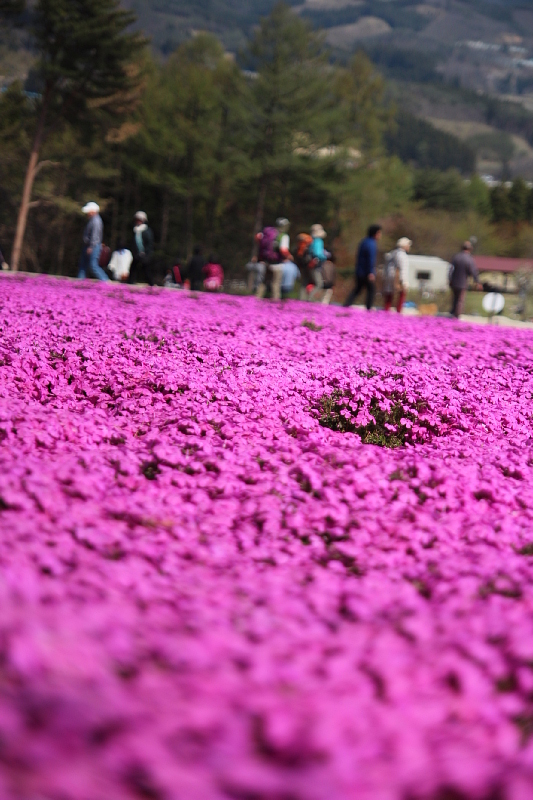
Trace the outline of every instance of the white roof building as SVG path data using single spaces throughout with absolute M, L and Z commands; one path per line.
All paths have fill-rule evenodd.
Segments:
M 412 289 L 418 288 L 422 283 L 427 291 L 444 291 L 449 289 L 449 278 L 450 264 L 446 261 L 437 257 L 424 256 L 418 255 L 409 255 L 409 284 Z

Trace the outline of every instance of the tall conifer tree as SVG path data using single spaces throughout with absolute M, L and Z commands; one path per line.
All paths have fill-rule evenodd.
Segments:
M 16 271 L 19 267 L 34 182 L 39 170 L 39 155 L 50 130 L 56 128 L 65 117 L 80 120 L 91 107 L 107 107 L 112 110 L 111 102 L 133 90 L 138 79 L 129 67 L 145 43 L 141 36 L 127 31 L 135 16 L 119 7 L 119 0 L 38 0 L 31 10 L 34 47 L 38 54 L 37 70 L 42 86 L 34 137 L 24 183 L 12 256 L 12 268 Z M 4 4 L 17 5 L 16 0 L 0 0 Z

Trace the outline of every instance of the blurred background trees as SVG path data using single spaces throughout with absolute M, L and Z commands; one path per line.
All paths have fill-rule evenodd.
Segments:
M 165 59 L 156 60 L 139 36 L 129 33 L 130 14 L 122 12 L 113 0 L 39 0 L 26 11 L 17 0 L 0 0 L 0 14 L 33 30 L 36 59 L 25 85 L 16 82 L 0 95 L 0 243 L 9 260 L 12 255 L 30 157 L 34 150 L 40 117 L 46 112 L 27 203 L 28 221 L 20 252 L 20 269 L 74 274 L 84 220 L 79 209 L 89 199 L 97 200 L 103 209 L 106 242 L 112 247 L 130 241 L 134 211 L 147 211 L 161 261 L 187 257 L 197 241 L 219 254 L 229 271 L 242 269 L 251 252 L 254 231 L 284 215 L 291 219 L 293 236 L 319 220 L 325 225 L 344 265 L 351 265 L 355 243 L 368 224 L 378 219 L 385 223 L 387 246 L 399 229 L 414 239 L 416 250 L 445 255 L 457 248 L 457 235 L 476 235 L 486 252 L 528 254 L 532 245 L 533 191 L 521 180 L 491 189 L 475 174 L 476 148 L 486 148 L 505 165 L 512 154 L 512 136 L 464 142 L 393 106 L 385 80 L 362 50 L 346 60 L 333 60 L 320 34 L 282 3 L 261 21 L 248 45 L 236 58 L 212 34 L 200 33 L 180 45 Z M 83 24 L 85 6 L 91 5 L 90 25 Z M 98 36 L 99 24 L 105 24 L 106 36 Z M 69 47 L 56 48 L 58 35 Z M 429 235 L 433 225 L 440 235 Z

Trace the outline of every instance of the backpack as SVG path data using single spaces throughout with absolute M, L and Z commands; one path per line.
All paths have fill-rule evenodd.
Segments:
M 298 247 L 296 253 L 296 258 L 301 259 L 305 257 L 311 245 L 313 240 L 311 236 L 307 234 L 300 234 L 298 237 Z
M 99 266 L 103 269 L 107 268 L 110 262 L 112 253 L 110 248 L 106 245 L 102 243 L 99 259 Z
M 279 234 L 277 228 L 267 227 L 263 230 L 262 238 L 259 245 L 259 250 L 258 257 L 260 261 L 272 264 L 279 262 Z
M 383 275 L 383 293 L 392 294 L 395 290 L 396 275 L 399 270 L 397 262 L 397 251 L 395 250 L 386 254 Z
M 323 264 L 323 272 L 324 288 L 328 289 L 334 287 L 336 282 L 336 269 L 335 265 L 332 261 L 328 260 Z

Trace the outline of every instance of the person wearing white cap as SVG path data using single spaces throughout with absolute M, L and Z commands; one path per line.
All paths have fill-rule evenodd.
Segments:
M 98 280 L 105 282 L 110 280 L 99 264 L 99 259 L 102 247 L 103 233 L 103 222 L 99 214 L 100 209 L 97 203 L 93 202 L 89 202 L 83 207 L 82 212 L 89 218 L 83 236 L 83 247 L 79 263 L 78 274 L 78 279 L 85 279 L 89 273 Z
M 134 222 L 134 227 L 133 231 L 134 235 L 133 248 L 134 266 L 133 270 L 140 278 L 143 283 L 147 283 L 151 286 L 155 285 L 152 273 L 152 260 L 154 249 L 154 237 L 152 229 L 148 225 L 148 219 L 147 214 L 143 211 L 139 211 L 135 213 Z
M 409 287 L 409 263 L 408 254 L 412 246 L 412 241 L 406 237 L 403 237 L 398 240 L 396 249 L 386 255 L 383 290 L 384 306 L 385 311 L 389 311 L 393 303 L 395 293 L 397 293 L 397 300 L 396 307 L 397 313 L 401 313 Z

